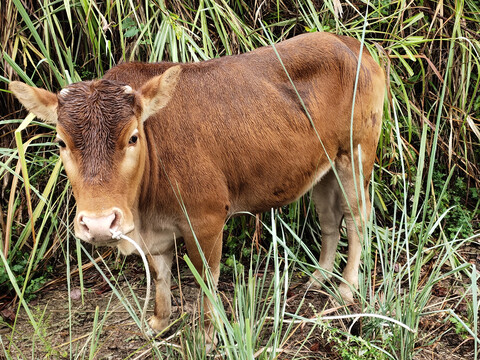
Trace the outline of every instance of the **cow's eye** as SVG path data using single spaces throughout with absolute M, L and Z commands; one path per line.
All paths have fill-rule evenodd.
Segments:
M 138 136 L 136 135 L 132 135 L 129 140 L 129 145 L 134 145 L 136 144 L 138 140 Z
M 58 139 L 57 142 L 58 146 L 62 149 L 65 149 L 66 147 L 66 145 L 64 141 L 60 139 Z

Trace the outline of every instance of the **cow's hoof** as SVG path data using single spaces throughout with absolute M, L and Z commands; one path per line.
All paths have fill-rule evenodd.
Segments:
M 208 355 L 212 354 L 212 353 L 215 349 L 216 348 L 216 344 L 210 343 L 206 343 L 205 346 L 205 353 Z
M 168 327 L 170 323 L 170 321 L 169 317 L 165 318 L 160 318 L 156 316 L 152 316 L 149 320 L 149 326 L 154 330 L 157 332 L 161 332 L 162 331 Z
M 218 343 L 218 340 L 215 334 L 206 332 L 205 335 L 205 344 L 206 354 L 211 354 L 213 350 L 215 350 Z
M 321 271 L 317 270 L 316 270 L 309 279 L 307 283 L 307 287 L 313 289 L 317 289 L 321 288 L 323 283 L 328 279 Z
M 341 283 L 338 289 L 341 296 L 345 304 L 350 304 L 354 303 L 354 296 L 350 286 L 344 283 Z

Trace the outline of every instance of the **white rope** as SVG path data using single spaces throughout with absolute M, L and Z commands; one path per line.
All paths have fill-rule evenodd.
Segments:
M 150 298 L 151 286 L 151 276 L 150 272 L 149 265 L 144 252 L 136 242 L 129 237 L 125 235 L 120 231 L 116 231 L 110 230 L 112 234 L 112 238 L 117 240 L 122 239 L 127 241 L 131 243 L 136 249 L 140 255 L 143 261 L 146 273 L 146 278 L 147 286 L 144 306 L 142 312 L 140 322 L 140 329 L 145 338 L 148 339 L 150 338 L 145 328 L 145 321 L 148 304 Z M 147 325 L 147 329 L 149 329 L 148 324 Z
M 311 319 L 298 316 L 295 320 L 284 319 L 283 322 L 288 323 L 299 324 L 306 323 L 310 323 L 314 324 L 320 321 L 333 320 L 350 319 L 354 319 L 355 323 L 360 317 L 369 317 L 376 318 L 393 323 L 400 326 L 413 333 L 417 331 L 409 327 L 401 322 L 397 320 L 383 315 L 371 313 L 361 313 L 359 314 L 355 314 L 332 316 L 319 316 Z M 272 321 L 275 319 L 272 317 L 267 317 L 264 319 Z

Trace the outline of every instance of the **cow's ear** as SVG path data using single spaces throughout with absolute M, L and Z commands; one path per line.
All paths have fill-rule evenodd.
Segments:
M 146 120 L 149 117 L 154 114 L 159 110 L 167 105 L 172 96 L 178 81 L 181 71 L 181 65 L 176 65 L 166 70 L 163 74 L 153 78 L 146 83 L 140 90 L 140 94 L 142 99 L 142 121 Z
M 56 94 L 55 94 L 43 89 L 32 87 L 19 81 L 12 81 L 9 85 L 9 89 L 26 108 L 36 116 L 48 123 L 56 124 L 57 120 L 57 112 L 58 100 Z

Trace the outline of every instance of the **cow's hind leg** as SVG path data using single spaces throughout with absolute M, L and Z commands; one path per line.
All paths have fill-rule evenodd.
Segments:
M 338 182 L 333 171 L 329 171 L 322 179 L 322 180 L 313 187 L 312 196 L 315 205 L 321 228 L 321 249 L 319 261 L 319 267 L 323 270 L 316 270 L 312 275 L 309 281 L 309 286 L 318 287 L 326 280 L 330 278 L 333 270 L 337 248 L 340 237 L 340 233 L 339 229 L 342 221 L 343 213 L 340 203 L 340 198 L 341 194 Z
M 148 258 L 149 266 L 153 274 L 155 285 L 155 300 L 154 315 L 150 318 L 149 323 L 151 328 L 157 331 L 162 331 L 169 325 L 171 313 L 171 271 L 173 251 L 170 251 L 161 255 L 149 255 Z
M 373 165 L 373 159 L 370 159 L 364 154 L 362 169 L 364 177 L 360 177 L 358 152 L 354 150 L 355 175 L 353 175 L 352 159 L 350 154 L 345 154 L 336 159 L 336 167 L 340 181 L 344 190 L 339 198 L 344 217 L 347 230 L 348 244 L 348 254 L 347 263 L 343 272 L 343 278 L 345 281 L 340 284 L 339 291 L 344 301 L 348 303 L 353 302 L 353 293 L 352 288 L 358 289 L 358 277 L 362 246 L 361 241 L 363 237 L 363 233 L 370 210 L 370 201 L 368 189 L 368 185 Z M 363 196 L 365 202 L 361 201 Z
M 339 229 L 342 218 L 344 218 L 347 230 L 348 244 L 348 254 L 347 263 L 343 272 L 343 277 L 345 281 L 340 284 L 339 291 L 344 301 L 348 303 L 353 302 L 353 293 L 352 288 L 358 289 L 358 276 L 361 254 L 361 240 L 363 236 L 364 220 L 367 216 L 362 216 L 363 210 L 368 217 L 370 210 L 370 202 L 368 190 L 368 182 L 372 169 L 371 160 L 364 159 L 363 168 L 366 175 L 362 182 L 358 168 L 356 163 L 356 173 L 354 178 L 350 155 L 345 154 L 338 157 L 335 162 L 336 168 L 342 187 L 339 184 L 337 178 L 332 170 L 314 187 L 312 195 L 320 222 L 322 234 L 322 245 L 319 262 L 319 266 L 327 272 L 316 269 L 309 282 L 312 286 L 321 284 L 324 280 L 329 278 L 328 272 L 332 272 L 340 234 Z M 363 185 L 365 204 L 363 204 L 361 190 Z M 357 153 L 354 159 L 358 159 Z

